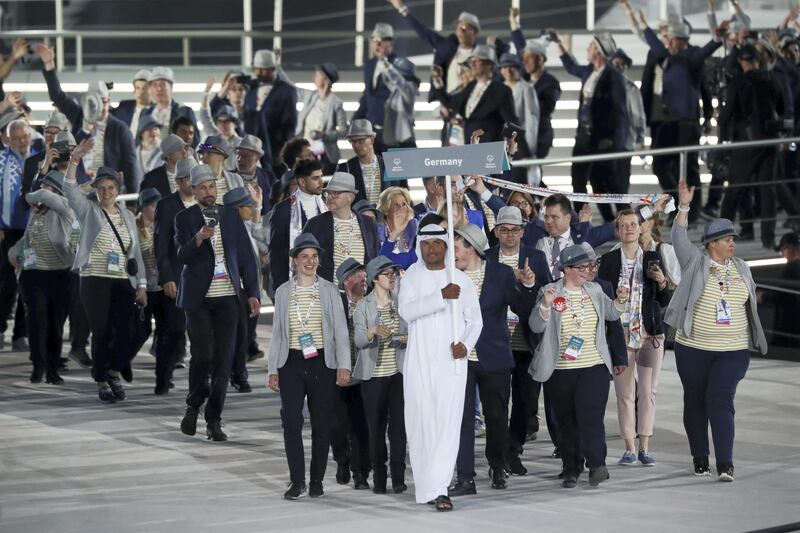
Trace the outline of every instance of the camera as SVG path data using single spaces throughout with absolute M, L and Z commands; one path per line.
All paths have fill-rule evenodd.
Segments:
M 213 228 L 217 226 L 219 222 L 219 217 L 218 212 L 216 206 L 208 207 L 202 210 L 203 216 L 207 219 L 206 226 Z
M 59 141 L 51 144 L 51 148 L 57 150 L 58 156 L 55 160 L 56 163 L 65 162 L 70 159 L 71 150 L 68 141 Z
M 240 84 L 249 87 L 252 81 L 252 77 L 246 74 L 240 74 L 235 77 L 236 84 Z

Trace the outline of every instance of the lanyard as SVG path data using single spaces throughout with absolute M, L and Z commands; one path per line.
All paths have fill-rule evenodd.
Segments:
M 725 282 L 723 282 L 719 275 L 718 269 L 716 265 L 712 265 L 711 269 L 711 273 L 717 281 L 719 286 L 720 296 L 720 300 L 724 301 L 725 294 L 729 293 L 730 289 L 731 279 L 730 264 L 729 260 L 725 265 Z
M 304 319 L 301 314 L 299 300 L 297 293 L 298 287 L 295 279 L 292 283 L 292 299 L 294 304 L 295 310 L 299 324 L 303 332 L 307 334 L 306 326 L 311 316 L 311 313 L 316 302 L 319 298 L 319 284 L 317 279 L 313 285 L 313 290 L 311 300 Z
M 572 313 L 571 317 L 576 326 L 578 335 L 580 338 L 585 316 L 585 301 L 589 298 L 588 295 L 582 287 L 581 287 L 579 304 L 580 308 L 580 312 L 579 314 L 573 311 L 573 306 L 572 301 L 570 297 L 566 298 L 569 304 L 569 308 Z
M 345 256 L 349 256 L 352 249 L 354 231 L 354 224 L 356 219 L 355 215 L 352 215 L 347 222 L 348 230 L 348 237 L 346 246 L 342 243 L 343 239 L 339 235 L 340 227 L 346 223 L 339 221 L 335 221 L 334 225 L 335 237 L 335 245 L 342 251 Z

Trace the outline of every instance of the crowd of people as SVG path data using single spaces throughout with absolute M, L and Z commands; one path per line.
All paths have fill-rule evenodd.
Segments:
M 565 194 L 552 194 L 538 201 L 525 192 L 492 190 L 479 175 L 425 177 L 423 201 L 414 205 L 406 182 L 385 180 L 385 150 L 415 147 L 413 107 L 420 83 L 414 64 L 394 52 L 394 27 L 379 22 L 372 33 L 358 110 L 349 120 L 334 90 L 340 72 L 328 61 L 314 68 L 312 91 L 297 88 L 281 68 L 279 52 L 257 50 L 251 73 L 229 71 L 213 95 L 216 78 L 209 79 L 199 113 L 173 99 L 174 72 L 164 66 L 138 71 L 133 78 L 134 98 L 112 105 L 108 84 L 94 80 L 78 99 L 62 91 L 51 47 L 34 45 L 54 108 L 40 133 L 33 129 L 22 93 L 3 94 L 0 106 L 0 331 L 14 310 L 13 348 L 30 352 L 32 383 L 63 384 L 62 334 L 69 317 L 71 360 L 90 368 L 100 402 L 111 404 L 126 400 L 124 383 L 133 380 L 131 362 L 150 337 L 156 362 L 154 394 L 168 394 L 190 346 L 189 389 L 180 431 L 194 436 L 202 406 L 209 440 L 226 441 L 221 421 L 227 391 L 251 392 L 246 363 L 265 356 L 255 339 L 258 315 L 269 297 L 275 305 L 266 384 L 280 395 L 285 451 L 291 477 L 285 498 L 320 497 L 330 448 L 337 464 L 336 482 L 380 493 L 404 493 L 407 450 L 418 502 L 452 510 L 451 496 L 475 495 L 476 412 L 482 411 L 491 488 L 506 489 L 510 475 L 526 475 L 522 452 L 539 430 L 539 395 L 564 488 L 574 488 L 585 468 L 592 487 L 609 478 L 604 418 L 611 380 L 616 393 L 620 433 L 626 445 L 619 465 L 657 465 L 652 449 L 659 373 L 669 330 L 675 330 L 675 357 L 684 392 L 684 421 L 696 476 L 710 475 L 708 425 L 712 431 L 718 479 L 733 481 L 734 394 L 748 367 L 750 349 L 766 353 L 767 345 L 757 314 L 755 285 L 747 264 L 734 255 L 736 239 L 753 238 L 753 213 L 760 213 L 762 244 L 773 248 L 777 204 L 795 216 L 797 153 L 782 145 L 733 151 L 729 161 L 711 165 L 715 185 L 702 205 L 697 157 L 690 156 L 686 180 L 681 182 L 677 156 L 656 157 L 652 167 L 665 193 L 647 207 L 599 203 L 604 224 L 593 225 L 591 204 L 573 205 Z M 401 0 L 389 2 L 434 52 L 429 100 L 441 102 L 444 146 L 505 140 L 511 159 L 546 158 L 553 144 L 552 114 L 561 95 L 558 81 L 545 67 L 548 41 L 559 47 L 566 72 L 581 81 L 575 156 L 642 149 L 648 127 L 654 148 L 697 144 L 717 112 L 721 140 L 762 140 L 795 133 L 795 96 L 800 94 L 800 49 L 793 10 L 779 31 L 756 35 L 742 9 L 720 25 L 709 15 L 710 41 L 701 48 L 689 44 L 691 29 L 684 20 L 661 21 L 654 30 L 623 1 L 635 31 L 649 47 L 640 90 L 627 75 L 633 61 L 606 32 L 593 36 L 583 66 L 554 29 L 541 38 L 525 39 L 516 8 L 509 12 L 511 44 L 493 36 L 480 43 L 481 20 L 465 11 L 447 36 L 427 28 Z M 631 160 L 572 164 L 574 192 L 628 193 Z M 517 166 L 503 177 L 518 184 L 543 184 L 541 167 Z M 306 402 L 311 426 L 310 477 L 306 477 L 302 433 Z M 0 67 L 3 79 L 29 46 L 19 40 Z M 700 249 L 689 241 L 686 226 L 707 218 Z M 680 206 L 670 219 L 672 245 L 661 240 L 670 198 Z M 458 270 L 448 277 L 444 257 L 452 246 Z M 355 156 L 343 161 L 337 142 L 347 138 Z M 723 45 L 726 54 L 709 72 L 709 57 Z M 447 210 L 452 209 L 454 243 L 446 238 Z M 138 193 L 134 206 L 118 201 L 121 193 Z M 595 249 L 616 239 L 619 243 L 600 257 Z M 743 228 L 732 225 L 738 211 Z

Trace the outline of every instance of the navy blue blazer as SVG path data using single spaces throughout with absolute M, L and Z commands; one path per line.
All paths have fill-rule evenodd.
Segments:
M 493 194 L 490 199 L 486 202 L 486 206 L 494 213 L 495 217 L 498 215 L 500 209 L 506 205 L 505 201 L 498 195 Z M 479 193 L 471 189 L 467 189 L 466 194 L 472 203 L 476 206 L 478 210 L 483 210 L 483 202 Z M 490 246 L 497 244 L 497 239 L 493 231 L 490 231 L 488 221 L 485 216 L 483 217 L 484 223 L 483 230 L 487 236 Z
M 191 147 L 196 148 L 200 141 L 200 135 L 197 124 L 196 116 L 193 110 L 188 106 L 180 104 L 173 99 L 171 103 L 171 109 L 169 123 L 167 126 L 171 129 L 172 124 L 178 117 L 185 117 L 191 120 L 194 125 L 194 136 Z M 156 104 L 152 103 L 149 107 L 142 110 L 140 119 L 145 116 L 151 115 L 156 108 Z
M 536 297 L 540 288 L 552 282 L 552 277 L 546 259 L 545 253 L 520 242 L 518 268 L 523 268 L 526 258 L 535 275 L 535 282 L 534 287 L 530 289 L 520 286 L 526 298 L 532 299 L 531 305 L 535 305 Z M 523 334 L 532 352 L 538 346 L 540 335 L 534 334 L 531 331 L 528 323 L 529 313 L 525 315 L 520 315 L 520 323 L 522 327 Z M 491 248 L 486 252 L 486 260 L 494 262 L 499 262 L 499 255 L 500 249 L 499 245 Z
M 628 362 L 627 345 L 624 331 L 620 318 L 612 321 L 606 321 L 606 338 L 613 366 L 627 366 Z M 594 281 L 599 284 L 606 295 L 613 300 L 616 299 L 615 291 L 611 284 L 607 281 L 598 277 Z
M 244 115 L 243 120 L 245 132 L 261 138 L 264 154 L 261 159 L 262 167 L 275 167 L 282 147 L 294 134 L 297 122 L 297 92 L 295 87 L 276 77 L 272 88 L 259 109 L 257 107 L 258 86 L 253 86 L 246 94 L 244 104 Z
M 171 194 L 165 163 L 150 171 L 145 174 L 140 187 L 140 191 L 148 188 L 153 188 L 157 189 L 163 198 Z
M 536 289 L 525 289 L 517 280 L 512 268 L 494 261 L 486 261 L 483 285 L 479 297 L 483 323 L 481 334 L 475 346 L 478 358 L 482 368 L 488 371 L 508 371 L 515 367 L 510 345 L 510 336 L 507 323 L 507 312 L 508 306 L 520 316 L 528 316 L 535 302 Z
M 204 225 L 204 219 L 200 208 L 197 204 L 178 213 L 175 219 L 175 240 L 178 263 L 182 268 L 176 306 L 186 311 L 192 311 L 200 305 L 206 296 L 213 277 L 214 267 L 214 254 L 210 241 L 206 240 L 198 247 L 195 241 L 195 235 Z M 223 231 L 223 245 L 226 263 L 233 287 L 240 300 L 247 298 L 260 298 L 260 291 L 258 282 L 259 268 L 249 235 L 237 209 L 218 205 L 220 217 L 217 231 Z M 244 292 L 240 289 L 243 282 Z
M 262 191 L 262 206 L 261 215 L 264 216 L 271 210 L 270 194 L 272 186 L 277 180 L 276 176 L 271 167 L 264 168 L 262 167 L 256 167 L 256 179 Z
M 110 109 L 110 113 L 129 127 L 132 122 L 133 115 L 136 109 L 136 100 L 132 99 L 128 100 L 121 100 L 115 108 Z
M 289 259 L 289 243 L 291 208 L 292 197 L 289 197 L 276 204 L 270 214 L 270 238 L 268 250 L 271 280 L 268 294 L 272 295 L 276 289 L 290 278 Z M 300 204 L 301 226 L 305 226 L 308 219 Z
M 303 229 L 303 233 L 309 233 L 315 236 L 321 247 L 318 275 L 323 278 L 336 284 L 334 266 L 334 227 L 333 214 L 329 211 L 312 218 L 306 222 Z M 377 230 L 377 224 L 372 217 L 356 214 L 364 245 L 364 258 L 356 258 L 364 265 L 379 254 L 380 246 Z
M 427 41 L 434 51 L 433 58 L 433 64 L 442 67 L 444 85 L 447 86 L 447 79 L 449 66 L 459 47 L 458 40 L 455 33 L 444 36 L 428 28 L 415 17 L 410 11 L 405 18 L 422 40 Z M 494 47 L 497 59 L 504 53 L 509 52 L 509 45 L 500 39 L 496 39 Z M 432 83 L 429 93 L 429 102 L 437 99 Z
M 137 193 L 142 177 L 142 173 L 137 156 L 133 137 L 128 126 L 118 119 L 109 114 L 106 125 L 104 144 L 104 159 L 103 164 L 123 173 L 124 193 Z M 82 128 L 83 124 L 83 114 L 82 107 L 73 99 L 69 97 L 63 92 L 55 70 L 45 71 L 43 73 L 47 84 L 49 97 L 62 113 L 64 113 L 72 125 L 72 132 L 78 144 L 89 136 Z
M 503 140 L 502 133 L 505 122 L 520 123 L 516 113 L 513 96 L 511 89 L 502 82 L 497 80 L 492 80 L 479 100 L 475 108 L 464 123 L 464 139 L 470 139 L 474 131 L 481 129 L 485 132 L 481 138 L 481 142 L 494 142 Z M 468 100 L 477 82 L 473 80 L 462 90 L 451 95 L 447 93 L 444 86 L 438 89 L 431 88 L 436 100 L 440 100 L 446 107 L 465 118 L 465 111 Z
M 570 225 L 570 233 L 574 244 L 580 244 L 585 241 L 595 248 L 614 238 L 616 229 L 613 221 L 598 226 L 594 226 L 589 222 L 572 222 Z M 525 227 L 522 242 L 531 247 L 536 248 L 539 241 L 548 235 L 545 229 L 543 221 L 537 218 L 527 223 Z
M 352 174 L 355 179 L 355 185 L 357 192 L 354 203 L 360 200 L 366 200 L 366 189 L 364 181 L 362 169 L 357 156 L 338 165 L 336 170 L 340 172 L 346 172 Z M 408 188 L 407 180 L 389 181 L 384 181 L 385 171 L 385 165 L 382 155 L 378 154 L 377 157 L 380 169 L 381 191 L 391 186 L 395 186 Z
M 156 205 L 154 232 L 154 246 L 159 277 L 159 285 L 163 286 L 167 282 L 179 283 L 180 267 L 177 256 L 177 249 L 175 241 L 175 216 L 185 209 L 183 202 L 178 192 L 163 197 Z
M 373 126 L 382 126 L 384 121 L 384 110 L 385 104 L 389 97 L 391 92 L 383 80 L 383 76 L 379 76 L 375 88 L 372 87 L 372 83 L 373 77 L 377 63 L 377 58 L 373 57 L 366 62 L 364 66 L 364 79 L 365 89 L 359 99 L 359 106 L 352 118 L 353 120 L 366 118 L 371 122 Z M 393 53 L 386 58 L 392 64 L 398 56 Z

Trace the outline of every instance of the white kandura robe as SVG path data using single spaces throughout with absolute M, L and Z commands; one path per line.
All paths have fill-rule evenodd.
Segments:
M 441 291 L 448 283 L 447 270 L 428 270 L 421 260 L 408 269 L 400 284 L 398 313 L 408 323 L 408 342 L 403 368 L 404 408 L 406 432 L 417 503 L 426 503 L 441 495 L 447 495 L 458 453 L 467 374 L 467 358 L 453 360 L 451 352 L 452 329 L 451 306 L 441 295 Z M 456 270 L 454 281 L 461 289 L 458 305 L 459 318 L 456 338 L 471 352 L 479 337 L 483 326 L 478 296 L 472 282 L 463 272 Z M 460 369 L 460 374 L 456 374 L 456 364 Z

